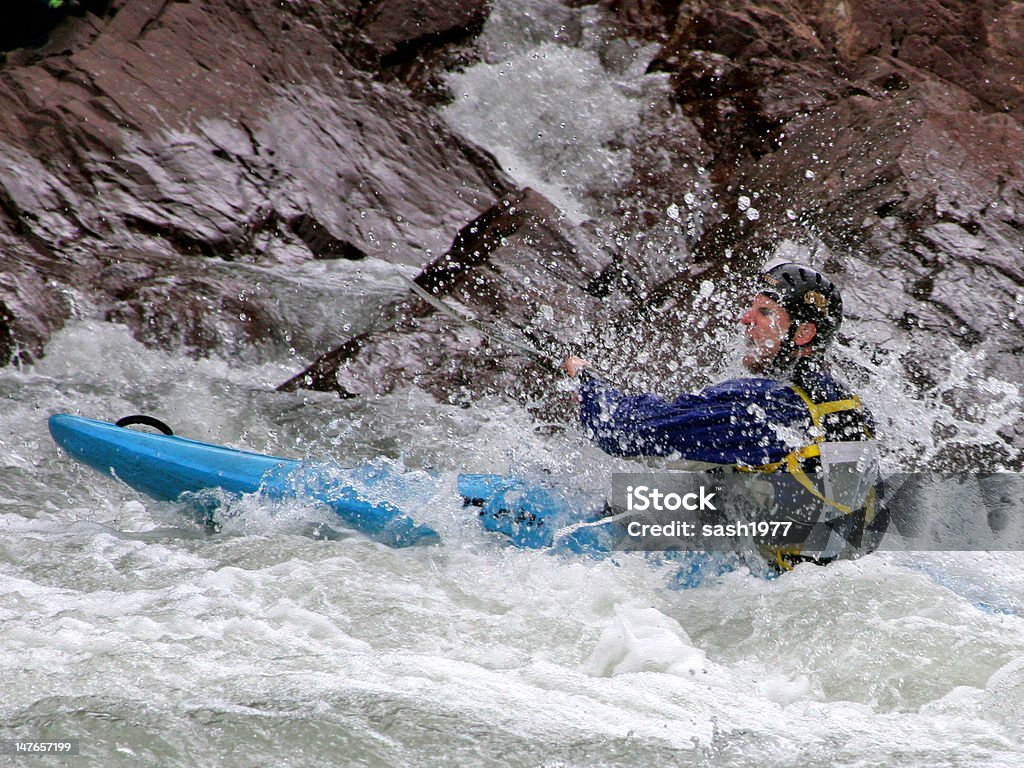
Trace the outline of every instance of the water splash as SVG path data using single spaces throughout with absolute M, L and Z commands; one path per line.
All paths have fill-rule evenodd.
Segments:
M 577 222 L 594 212 L 594 199 L 618 189 L 629 177 L 633 167 L 628 136 L 637 125 L 646 104 L 644 93 L 664 81 L 662 76 L 640 77 L 655 50 L 637 47 L 620 52 L 618 72 L 610 68 L 604 41 L 591 29 L 596 23 L 593 8 L 571 11 L 552 2 L 523 4 L 508 1 L 496 3 L 481 39 L 488 60 L 446 76 L 455 99 L 442 113 L 453 128 L 494 153 L 502 166 L 521 184 L 539 190 Z

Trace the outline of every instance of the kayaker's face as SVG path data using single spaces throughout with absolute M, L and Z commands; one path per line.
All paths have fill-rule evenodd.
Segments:
M 743 359 L 744 366 L 753 371 L 762 370 L 777 356 L 787 336 L 791 321 L 788 311 L 774 300 L 763 294 L 757 294 L 749 307 L 740 317 L 740 321 L 746 326 L 746 353 Z

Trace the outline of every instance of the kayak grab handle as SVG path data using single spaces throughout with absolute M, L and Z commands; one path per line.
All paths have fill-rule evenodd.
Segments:
M 123 417 L 114 424 L 119 427 L 128 427 L 134 425 L 142 425 L 151 427 L 157 429 L 165 435 L 171 436 L 174 434 L 172 429 L 164 422 L 154 417 L 142 414 L 138 414 Z

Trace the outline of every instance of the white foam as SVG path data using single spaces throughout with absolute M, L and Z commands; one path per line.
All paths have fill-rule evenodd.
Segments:
M 532 186 L 550 199 L 573 220 L 586 219 L 595 198 L 615 192 L 631 175 L 630 135 L 649 101 L 644 90 L 661 88 L 663 76 L 643 76 L 643 68 L 655 51 L 636 48 L 628 53 L 629 69 L 625 72 L 611 70 L 602 59 L 601 35 L 588 33 L 587 26 L 595 24 L 588 11 L 569 12 L 550 3 L 533 3 L 534 8 L 506 2 L 493 9 L 481 41 L 490 54 L 489 60 L 448 75 L 446 79 L 456 99 L 442 111 L 447 121 L 458 131 L 491 151 L 505 170 L 524 186 Z M 568 26 L 579 27 L 573 32 L 567 31 Z

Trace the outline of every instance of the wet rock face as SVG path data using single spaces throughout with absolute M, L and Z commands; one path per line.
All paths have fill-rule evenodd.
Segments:
M 537 193 L 516 188 L 486 153 L 446 128 L 433 107 L 447 97 L 438 72 L 476 59 L 472 41 L 489 13 L 486 0 L 363 0 L 357 3 L 116 0 L 102 13 L 66 20 L 39 51 L 12 51 L 0 69 L 0 359 L 31 360 L 77 305 L 128 325 L 146 342 L 196 350 L 285 342 L 314 363 L 285 385 L 363 395 L 414 383 L 456 403 L 498 390 L 531 401 L 552 382 L 537 364 L 413 299 L 391 305 L 374 329 L 352 338 L 315 331 L 267 290 L 253 288 L 253 269 L 318 260 L 378 258 L 419 269 L 419 284 L 556 356 L 579 346 L 593 351 L 605 367 L 624 372 L 643 358 L 645 374 L 631 383 L 670 390 L 699 383 L 689 374 L 717 353 L 707 342 L 735 317 L 724 296 L 731 279 L 785 249 L 836 275 L 859 336 L 843 343 L 892 360 L 924 397 L 935 397 L 962 352 L 980 376 L 1024 383 L 1024 130 L 1024 6 L 1011 0 L 605 0 L 567 4 L 599 6 L 607 14 L 600 35 L 641 37 L 661 47 L 650 69 L 670 79 L 629 139 L 634 177 L 596 203 L 597 221 L 574 226 Z M 1020 463 L 1024 428 L 1018 419 L 991 450 L 997 460 Z M 968 387 L 940 392 L 971 419 Z
M 70 313 L 70 305 L 58 287 L 45 281 L 37 272 L 26 270 L 19 273 L 5 271 L 0 273 L 0 359 L 17 364 L 26 364 L 42 355 L 46 344 L 51 335 L 63 325 Z
M 49 333 L 63 322 L 40 286 L 54 280 L 110 318 L 128 323 L 141 339 L 203 351 L 230 339 L 269 339 L 288 323 L 273 301 L 251 297 L 250 274 L 208 268 L 226 261 L 266 264 L 296 263 L 310 259 L 378 257 L 419 266 L 448 248 L 453 233 L 511 188 L 488 156 L 447 131 L 433 113 L 410 97 L 404 85 L 379 82 L 373 69 L 358 69 L 341 49 L 360 50 L 385 10 L 380 2 L 338 17 L 332 4 L 226 2 L 168 3 L 157 0 L 114 1 L 105 15 L 66 20 L 41 51 L 13 51 L 0 69 L 0 260 L 6 332 L 23 360 L 38 355 Z M 384 50 L 413 52 L 419 38 L 435 40 L 480 12 L 475 4 L 451 5 L 448 15 L 420 10 L 406 30 L 369 38 Z
M 860 0 L 836 4 L 831 14 L 822 14 L 819 23 L 820 32 L 834 43 L 843 57 L 857 62 L 874 57 L 894 60 L 934 77 L 949 81 L 975 96 L 987 111 L 1012 113 L 1019 120 L 1024 114 L 1024 95 L 1020 83 L 1020 57 L 1024 51 L 1021 27 L 1023 11 L 1011 0 L 990 0 L 950 3 L 937 0 L 888 2 L 881 0 Z

